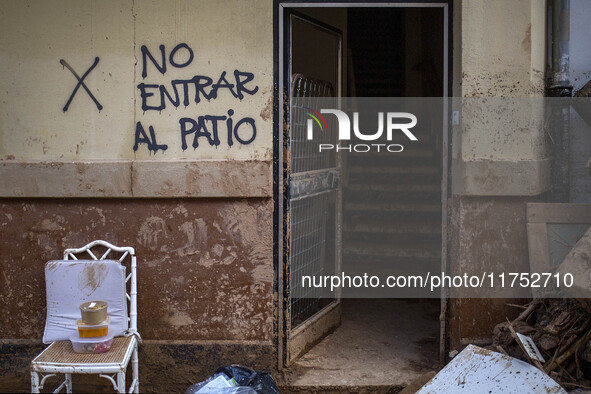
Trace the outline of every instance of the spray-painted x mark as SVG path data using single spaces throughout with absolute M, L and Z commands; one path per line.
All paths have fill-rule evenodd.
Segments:
M 91 66 L 83 75 L 81 79 L 75 71 L 64 59 L 60 59 L 60 64 L 65 67 L 69 69 L 79 82 L 74 89 L 67 102 L 63 109 L 65 113 L 68 109 L 70 104 L 78 90 L 80 86 L 82 86 L 96 105 L 99 111 L 102 110 L 103 107 L 94 96 L 90 91 L 83 81 L 90 72 L 95 68 L 99 61 L 99 57 L 95 57 L 94 63 Z

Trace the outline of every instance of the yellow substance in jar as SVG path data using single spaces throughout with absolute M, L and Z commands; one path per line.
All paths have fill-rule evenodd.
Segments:
M 90 329 L 86 328 L 78 327 L 79 336 L 82 338 L 99 337 L 106 336 L 108 333 L 108 326 L 100 328 L 94 328 Z

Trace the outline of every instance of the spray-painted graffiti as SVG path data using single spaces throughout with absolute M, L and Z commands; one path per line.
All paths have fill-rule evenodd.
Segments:
M 258 90 L 258 86 L 253 89 L 248 89 L 245 85 L 254 79 L 254 75 L 250 73 L 234 70 L 234 79 L 235 83 L 230 83 L 226 78 L 226 71 L 222 72 L 216 83 L 213 83 L 213 79 L 207 76 L 197 75 L 189 79 L 178 79 L 170 81 L 170 87 L 163 85 L 142 83 L 137 86 L 140 91 L 142 109 L 144 112 L 152 110 L 161 111 L 166 109 L 167 101 L 176 108 L 182 104 L 185 108 L 192 103 L 198 104 L 204 97 L 207 101 L 218 98 L 218 90 L 222 89 L 226 89 L 236 98 L 242 100 L 244 97 L 244 93 L 251 95 L 255 94 Z M 191 90 L 195 91 L 191 98 Z
M 205 137 L 211 146 L 217 146 L 221 143 L 219 138 L 218 129 L 218 122 L 225 121 L 227 141 L 228 147 L 234 144 L 233 139 L 236 139 L 240 144 L 247 145 L 254 141 L 256 137 L 256 126 L 253 118 L 247 117 L 240 119 L 233 127 L 233 121 L 232 116 L 234 112 L 231 108 L 226 116 L 210 116 L 212 115 L 199 116 L 196 120 L 184 117 L 179 120 L 181 131 L 182 150 L 186 150 L 188 146 L 186 142 L 186 137 L 193 133 L 193 139 L 192 146 L 195 150 L 199 145 L 198 137 Z M 243 133 L 249 137 L 245 138 L 240 133 L 240 129 L 244 124 L 244 130 L 249 129 Z M 212 126 L 208 129 L 207 122 Z
M 150 135 L 148 136 L 145 131 L 140 121 L 136 123 L 135 138 L 135 142 L 133 148 L 134 152 L 138 150 L 139 144 L 145 143 L 150 151 L 156 153 L 158 150 L 162 150 L 163 152 L 169 148 L 166 144 L 162 145 L 157 144 L 156 139 L 155 132 L 153 126 L 149 126 L 149 131 Z
M 95 97 L 90 91 L 84 82 L 84 80 L 91 71 L 96 67 L 99 62 L 99 57 L 95 57 L 95 59 L 93 63 L 88 70 L 84 73 L 82 77 L 79 77 L 75 70 L 63 59 L 60 59 L 60 63 L 63 67 L 68 68 L 78 81 L 78 83 L 71 94 L 67 102 L 63 108 L 63 110 L 65 113 L 68 109 L 72 101 L 80 86 L 82 86 L 96 105 L 99 111 L 103 109 L 103 107 L 98 101 Z
M 199 104 L 203 100 L 212 101 L 223 95 L 239 100 L 256 94 L 259 89 L 254 83 L 254 74 L 235 69 L 229 77 L 227 71 L 223 71 L 215 78 L 205 75 L 194 75 L 189 78 L 173 79 L 167 84 L 143 83 L 137 84 L 142 112 L 155 111 L 161 112 L 169 108 L 186 107 Z M 193 118 L 183 117 L 179 119 L 179 133 L 182 151 L 188 149 L 187 137 L 192 136 L 191 146 L 196 150 L 203 139 L 211 146 L 219 147 L 224 139 L 228 147 L 234 146 L 234 141 L 245 146 L 254 141 L 257 133 L 254 119 L 250 117 L 233 119 L 234 110 L 230 109 L 222 114 L 199 114 Z M 150 70 L 154 69 L 164 76 L 171 67 L 178 69 L 189 67 L 195 58 L 195 53 L 187 43 L 179 43 L 167 55 L 165 45 L 159 45 L 159 54 L 153 54 L 144 44 L 141 48 L 142 58 L 141 63 L 143 80 L 147 78 Z M 134 150 L 138 150 L 140 144 L 145 144 L 151 153 L 155 153 L 159 150 L 165 151 L 169 146 L 161 145 L 156 142 L 156 132 L 153 126 L 149 125 L 147 134 L 140 120 L 136 124 Z M 182 62 L 176 59 L 182 57 Z

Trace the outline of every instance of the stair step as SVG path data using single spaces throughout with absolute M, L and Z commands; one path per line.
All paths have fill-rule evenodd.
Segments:
M 383 248 L 379 249 L 373 248 L 354 248 L 350 247 L 343 251 L 344 255 L 356 256 L 363 258 L 370 256 L 378 257 L 397 258 L 404 258 L 409 259 L 413 258 L 436 259 L 440 259 L 440 252 L 422 250 L 418 249 L 417 250 L 401 249 L 389 249 Z
M 372 203 L 414 202 L 424 202 L 435 203 L 441 206 L 441 191 L 439 190 L 431 192 L 421 191 L 412 191 L 408 190 L 398 191 L 389 190 L 379 191 L 366 188 L 357 188 L 357 190 L 352 190 L 347 186 L 344 190 L 344 201 L 347 203 L 355 203 L 359 202 Z
M 441 254 L 441 245 L 437 243 L 403 244 L 404 245 L 375 243 L 365 242 L 348 242 L 343 245 L 343 252 L 345 255 L 366 256 L 377 256 L 397 258 L 416 258 L 439 259 Z
M 440 213 L 442 208 L 440 203 L 428 202 L 353 202 L 349 202 L 345 201 L 345 211 L 355 210 L 356 211 L 369 211 L 392 212 L 411 212 L 434 213 Z
M 345 225 L 344 230 L 345 232 L 354 233 L 366 233 L 389 234 L 408 234 L 437 235 L 441 235 L 441 223 L 435 221 L 430 223 L 426 222 L 405 223 L 401 222 L 390 222 L 386 223 L 367 220 L 364 222 L 358 222 Z
M 395 154 L 399 157 L 403 157 L 424 158 L 432 158 L 436 156 L 436 154 L 434 150 L 427 148 L 422 148 L 418 147 L 416 148 L 412 146 L 405 146 L 405 149 L 401 152 Z M 409 144 L 412 144 L 414 142 L 409 141 Z
M 345 219 L 344 223 L 348 226 L 359 222 L 368 223 L 377 227 L 381 226 L 385 229 L 404 225 L 405 224 L 419 222 L 429 223 L 433 224 L 433 227 L 440 227 L 441 216 L 441 212 L 424 212 L 392 212 L 370 211 L 349 211 L 345 213 Z M 416 236 L 421 233 L 409 233 Z
M 386 133 L 384 131 L 380 140 L 374 141 L 367 141 L 359 139 L 353 133 L 351 136 L 350 145 L 363 144 L 384 144 L 379 151 L 375 148 L 366 153 L 357 152 L 353 154 L 362 158 L 365 158 L 375 156 L 392 156 L 399 155 L 405 152 L 407 153 L 412 150 L 419 149 L 422 151 L 430 151 L 434 154 L 428 156 L 430 157 L 442 159 L 436 148 L 435 141 L 431 135 L 423 135 L 413 132 L 413 134 L 419 141 L 410 141 L 407 136 L 401 133 L 394 133 L 391 140 L 386 140 Z M 388 152 L 386 146 L 392 144 L 399 144 L 403 146 L 403 152 Z M 367 130 L 362 130 L 363 133 L 371 134 L 377 131 L 371 128 Z M 425 156 L 425 152 L 421 152 L 420 155 Z M 345 151 L 346 155 L 350 153 Z M 341 146 L 346 144 L 341 143 Z M 398 146 L 396 150 L 400 149 Z
M 429 155 L 422 151 L 416 154 L 412 153 L 411 149 L 406 149 L 408 144 L 402 144 L 406 147 L 404 151 L 397 153 L 386 152 L 382 148 L 380 153 L 353 153 L 345 152 L 347 158 L 348 166 L 362 166 L 369 167 L 373 166 L 380 167 L 393 167 L 401 165 L 407 166 L 412 165 L 431 165 L 439 167 L 441 164 L 441 157 L 435 154 Z
M 354 242 L 379 243 L 385 245 L 389 245 L 393 242 L 400 244 L 409 243 L 407 244 L 422 243 L 428 244 L 435 243 L 441 244 L 441 234 L 431 234 L 409 233 L 397 233 L 397 234 L 382 232 L 368 233 L 370 232 L 344 232 L 342 237 L 343 243 Z
M 357 191 L 376 191 L 399 192 L 435 192 L 440 192 L 440 184 L 375 184 L 375 182 L 370 182 L 372 183 L 362 185 L 358 184 L 349 184 L 346 189 L 354 192 Z
M 394 157 L 401 158 L 428 159 L 440 159 L 435 149 L 429 146 L 419 146 L 422 145 L 426 145 L 428 144 L 423 144 L 419 141 L 412 141 L 410 140 L 402 134 L 400 134 L 400 140 L 398 135 L 394 135 L 392 139 L 397 138 L 399 143 L 400 141 L 405 148 L 400 152 L 387 152 L 386 148 L 382 147 L 379 152 L 377 150 L 364 153 L 352 153 L 348 155 L 349 159 L 354 161 L 354 163 L 363 165 L 368 159 L 373 159 L 382 160 L 385 164 Z M 387 145 L 397 142 L 384 140 L 372 141 L 365 141 L 357 139 L 353 136 L 350 144 L 383 144 Z
M 366 265 L 371 265 L 372 268 L 378 267 L 386 269 L 390 268 L 390 272 L 394 266 L 398 270 L 415 270 L 436 269 L 441 268 L 441 260 L 438 258 L 407 258 L 378 256 L 359 256 L 352 254 L 343 254 L 343 266 L 347 268 L 347 271 Z
M 349 174 L 361 174 L 365 175 L 370 174 L 382 174 L 386 175 L 401 174 L 434 175 L 441 175 L 441 169 L 435 166 L 412 166 L 406 165 L 377 167 L 357 164 L 349 166 L 348 170 Z
M 364 256 L 363 259 L 350 259 L 343 262 L 343 272 L 347 275 L 351 276 L 367 274 L 380 276 L 384 278 L 391 275 L 422 275 L 428 272 L 435 274 L 441 272 L 441 261 L 438 259 L 423 259 L 419 258 L 411 259 L 381 258 L 376 258 Z
M 383 174 L 370 173 L 366 174 L 350 174 L 348 178 L 348 184 L 358 184 L 362 185 L 378 183 L 382 183 L 404 185 L 432 185 L 438 188 L 441 183 L 440 175 L 436 174 L 423 174 L 419 175 L 415 174 Z
M 436 274 L 441 272 L 441 260 L 430 258 L 396 258 L 380 256 L 357 256 L 343 255 L 343 272 L 347 275 L 351 276 L 367 274 L 380 276 L 384 278 L 391 275 L 424 275 L 428 272 Z

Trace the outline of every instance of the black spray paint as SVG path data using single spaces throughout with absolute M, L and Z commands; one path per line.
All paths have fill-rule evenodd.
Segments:
M 175 108 L 182 106 L 187 107 L 192 104 L 198 104 L 204 99 L 208 101 L 218 99 L 218 93 L 229 94 L 236 99 L 241 100 L 247 95 L 253 95 L 257 93 L 259 88 L 251 83 L 254 79 L 254 73 L 234 70 L 229 78 L 226 71 L 222 71 L 216 79 L 205 75 L 196 75 L 187 79 L 174 79 L 168 84 L 141 83 L 137 85 L 142 111 L 161 111 L 171 106 Z M 226 116 L 212 115 L 201 115 L 194 118 L 184 117 L 179 120 L 181 143 L 182 150 L 188 150 L 187 137 L 193 135 L 191 146 L 195 149 L 199 147 L 200 137 L 204 138 L 210 146 L 217 146 L 221 145 L 220 135 L 226 135 L 226 141 L 229 147 L 233 146 L 235 141 L 243 145 L 248 145 L 255 140 L 257 131 L 254 119 L 248 116 L 235 121 L 232 117 L 235 111 L 229 109 Z M 150 64 L 161 74 L 165 75 L 170 66 L 177 68 L 184 68 L 191 64 L 195 58 L 193 50 L 185 43 L 180 43 L 174 47 L 167 57 L 165 44 L 158 46 L 160 53 L 152 54 L 144 44 L 141 48 L 142 56 L 142 78 L 147 78 Z M 166 151 L 168 145 L 158 145 L 153 127 L 149 126 L 149 137 L 146 133 L 141 123 L 137 122 L 136 126 L 134 152 L 138 149 L 139 144 L 145 143 L 151 152 Z M 189 54 L 183 62 L 176 61 L 175 56 L 180 50 Z
M 222 122 L 225 120 L 226 128 L 227 142 L 229 146 L 233 146 L 233 139 L 236 139 L 240 144 L 247 145 L 253 142 L 256 137 L 256 126 L 253 118 L 247 117 L 243 118 L 233 126 L 233 119 L 230 117 L 235 113 L 231 108 L 228 112 L 228 117 L 224 116 L 212 116 L 210 115 L 200 116 L 195 119 L 184 117 L 179 120 L 181 139 L 181 147 L 184 151 L 188 148 L 187 139 L 189 135 L 193 134 L 193 140 L 191 146 L 195 149 L 199 147 L 199 137 L 205 137 L 210 146 L 220 146 L 219 131 L 220 126 L 218 122 Z M 244 127 L 242 131 L 239 129 L 244 125 L 248 125 L 251 127 Z M 244 139 L 243 137 L 248 136 L 250 132 L 250 137 Z
M 194 54 L 191 48 L 185 43 L 181 43 L 176 46 L 172 50 L 169 55 L 169 63 L 173 66 L 177 68 L 182 68 L 188 66 L 192 62 L 194 58 Z M 166 72 L 167 68 L 165 50 L 165 46 L 160 44 L 159 48 L 161 53 L 161 58 L 160 65 L 158 62 L 150 52 L 146 46 L 142 44 L 141 48 L 142 56 L 142 78 L 146 78 L 147 74 L 147 61 L 149 57 L 149 59 L 160 73 L 164 75 Z M 181 64 L 177 63 L 174 59 L 176 52 L 183 48 L 188 51 L 189 57 L 185 63 Z
M 94 63 L 90 67 L 83 75 L 82 77 L 79 77 L 75 70 L 63 59 L 60 59 L 60 64 L 65 67 L 69 69 L 79 82 L 74 89 L 67 102 L 63 109 L 65 113 L 68 109 L 70 104 L 78 90 L 80 86 L 82 86 L 96 105 L 99 111 L 103 109 L 103 107 L 91 92 L 83 81 L 92 70 L 96 67 L 99 62 L 99 57 L 95 57 Z
M 139 144 L 143 143 L 147 144 L 147 146 L 150 152 L 157 153 L 158 150 L 162 150 L 163 152 L 169 148 L 165 143 L 161 145 L 157 144 L 156 139 L 155 132 L 153 126 L 149 126 L 149 130 L 150 136 L 147 135 L 140 121 L 136 122 L 135 143 L 133 147 L 134 152 L 138 150 Z
M 245 85 L 254 79 L 253 73 L 234 70 L 234 83 L 230 83 L 226 77 L 226 71 L 222 72 L 216 83 L 212 83 L 213 79 L 209 76 L 197 75 L 189 79 L 178 79 L 170 81 L 170 88 L 164 85 L 140 83 L 137 87 L 140 91 L 141 107 L 144 112 L 152 110 L 159 111 L 166 109 L 167 101 L 174 107 L 178 108 L 181 104 L 185 107 L 189 106 L 193 101 L 197 105 L 203 97 L 205 100 L 217 99 L 218 93 L 221 89 L 225 89 L 235 98 L 241 100 L 245 97 L 245 93 L 252 96 L 258 92 L 258 86 L 250 88 Z

